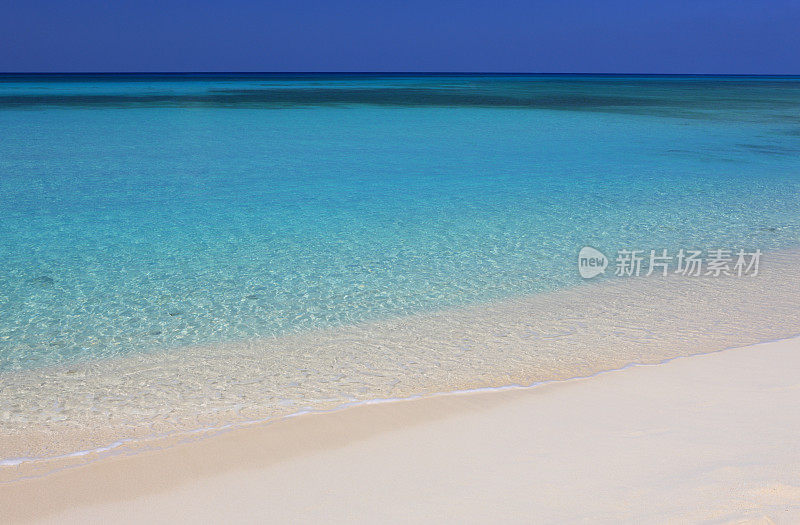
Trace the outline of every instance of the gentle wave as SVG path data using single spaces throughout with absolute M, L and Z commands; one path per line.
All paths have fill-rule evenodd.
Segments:
M 791 337 L 800 333 L 800 321 L 795 314 L 800 300 L 800 282 L 794 278 L 800 268 L 800 251 L 768 252 L 759 276 L 715 278 L 624 278 L 477 306 L 275 338 L 73 364 L 65 368 L 36 369 L 4 375 L 4 423 L 0 438 L 6 466 L 23 459 L 70 455 L 79 449 L 91 454 L 113 442 L 115 449 L 155 437 L 222 429 L 252 421 L 263 421 L 379 400 L 405 398 L 444 392 L 536 384 L 546 381 L 583 377 L 636 363 L 657 363 L 666 359 Z

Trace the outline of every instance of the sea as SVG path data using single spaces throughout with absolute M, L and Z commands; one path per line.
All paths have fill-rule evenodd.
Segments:
M 11 465 L 177 432 L 188 432 L 364 402 L 459 390 L 527 385 L 800 334 L 800 77 L 439 74 L 253 74 L 0 75 L 0 459 Z M 587 246 L 606 257 L 608 266 L 590 279 L 581 275 L 578 253 Z M 684 255 L 701 258 L 700 274 L 686 273 Z M 669 268 L 653 267 L 653 255 L 667 257 Z M 750 267 L 735 266 L 742 255 Z

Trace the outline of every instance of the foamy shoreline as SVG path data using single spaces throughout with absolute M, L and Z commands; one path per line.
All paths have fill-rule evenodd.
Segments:
M 406 397 L 374 399 L 348 402 L 327 410 L 308 410 L 271 418 L 233 422 L 217 427 L 210 427 L 151 436 L 140 439 L 125 439 L 94 449 L 80 450 L 59 456 L 12 458 L 0 460 L 0 467 L 17 467 L 24 466 L 31 469 L 29 474 L 23 474 L 15 478 L 12 472 L 10 479 L 0 478 L 0 483 L 11 483 L 15 481 L 32 479 L 65 469 L 79 467 L 84 463 L 71 464 L 70 460 L 89 458 L 87 463 L 99 461 L 113 455 L 119 448 L 122 455 L 131 455 L 142 451 L 163 450 L 172 446 L 197 439 L 203 439 L 255 425 L 266 425 L 301 416 L 330 414 L 349 409 L 359 407 L 434 398 L 442 396 L 452 396 L 494 392 L 523 391 L 548 385 L 588 379 L 605 374 L 619 372 L 633 367 L 662 365 L 675 360 L 728 351 L 741 347 L 732 347 L 667 358 L 661 361 L 646 363 L 633 362 L 617 368 L 599 371 L 589 375 L 572 377 L 564 379 L 543 380 L 529 384 L 514 384 L 492 387 L 484 387 L 410 395 Z M 792 337 L 756 344 L 766 344 L 792 340 L 800 338 L 799 334 Z M 35 474 L 37 466 L 42 466 L 42 472 Z M 131 450 L 125 450 L 126 445 L 132 446 Z
M 443 395 L 390 403 L 367 404 L 325 414 L 286 419 L 269 425 L 254 425 L 210 438 L 129 456 L 116 456 L 38 478 L 0 485 L 0 513 L 12 522 L 41 520 L 63 523 L 94 521 L 133 522 L 188 522 L 213 519 L 229 522 L 320 520 L 331 522 L 399 522 L 407 520 L 458 522 L 502 519 L 514 522 L 589 520 L 593 522 L 754 522 L 759 519 L 788 524 L 800 518 L 800 459 L 794 439 L 800 430 L 800 337 L 673 360 L 654 366 L 637 366 L 580 379 L 543 384 L 535 388 Z
M 49 467 L 40 462 L 28 474 L 35 475 L 71 462 L 94 459 L 96 450 L 115 444 L 114 453 L 150 448 L 160 441 L 191 438 L 238 426 L 310 412 L 321 412 L 376 400 L 414 397 L 444 392 L 524 385 L 586 376 L 635 363 L 656 363 L 667 359 L 789 337 L 800 333 L 800 281 L 793 278 L 800 269 L 800 251 L 783 251 L 767 254 L 761 274 L 754 278 L 694 279 L 676 276 L 666 279 L 619 279 L 510 301 L 268 340 L 90 363 L 65 369 L 37 370 L 3 377 L 5 421 L 0 436 L 0 452 L 7 465 L 0 468 L 0 480 L 19 478 L 17 458 L 64 457 Z

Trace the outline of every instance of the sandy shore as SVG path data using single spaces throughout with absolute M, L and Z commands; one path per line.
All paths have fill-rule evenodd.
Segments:
M 0 376 L 0 482 L 8 479 L 2 466 L 21 458 L 51 457 L 123 443 L 125 447 L 158 436 L 265 420 L 310 410 L 325 410 L 360 401 L 506 385 L 529 385 L 548 380 L 574 378 L 635 363 L 656 363 L 666 359 L 787 338 L 799 334 L 800 250 L 795 249 L 767 254 L 758 276 L 693 278 L 677 275 L 611 279 L 558 290 L 467 306 L 275 337 L 138 353 L 116 358 L 86 360 L 5 373 Z
M 108 458 L 34 479 L 0 485 L 0 522 L 39 520 L 62 523 L 222 522 L 498 522 L 621 522 L 799 523 L 800 511 L 800 339 L 792 339 L 616 371 L 527 389 L 456 394 L 357 407 L 326 414 L 302 416 L 131 456 Z

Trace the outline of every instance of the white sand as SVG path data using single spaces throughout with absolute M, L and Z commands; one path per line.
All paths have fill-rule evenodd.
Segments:
M 120 458 L 111 458 L 28 481 L 0 485 L 0 522 L 37 518 L 60 523 L 288 522 L 381 523 L 433 522 L 612 523 L 627 522 L 800 523 L 800 338 L 644 366 L 523 390 L 453 395 L 347 409 L 331 414 L 303 416 L 268 425 L 246 428 L 197 442 Z
M 655 363 L 670 357 L 689 355 L 800 335 L 800 249 L 766 253 L 759 276 L 691 278 L 679 275 L 611 279 L 559 290 L 493 302 L 275 337 L 153 352 L 140 352 L 117 358 L 87 360 L 66 365 L 4 373 L 0 379 L 0 459 L 51 456 L 102 447 L 120 440 L 219 426 L 233 422 L 273 419 L 308 406 L 324 410 L 352 400 L 407 397 L 414 394 L 518 384 L 583 376 L 635 362 Z M 0 481 L 5 479 L 0 464 Z

